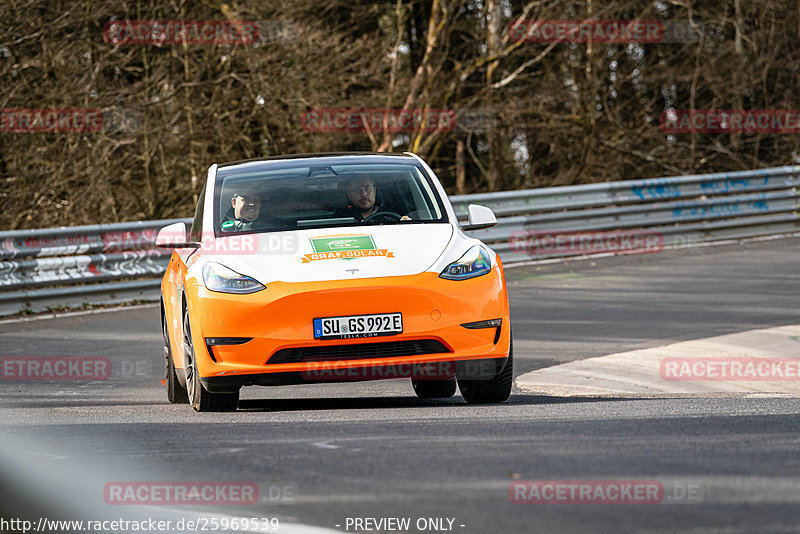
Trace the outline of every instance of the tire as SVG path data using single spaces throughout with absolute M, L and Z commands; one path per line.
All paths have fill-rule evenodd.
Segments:
M 186 381 L 188 402 L 197 412 L 227 412 L 234 411 L 238 408 L 239 391 L 228 393 L 210 393 L 203 386 L 200 380 L 193 345 L 190 326 L 188 309 L 184 313 L 183 325 L 184 343 L 184 357 L 186 368 Z
M 412 386 L 417 397 L 425 399 L 442 398 L 448 398 L 453 396 L 456 391 L 456 379 L 452 378 L 445 380 L 420 380 L 412 379 Z
M 500 403 L 505 401 L 509 398 L 513 381 L 513 341 L 509 349 L 509 355 L 505 366 L 501 372 L 497 374 L 494 378 L 486 380 L 458 380 L 458 385 L 461 392 L 462 396 L 468 404 L 487 404 Z
M 162 304 L 162 328 L 163 348 L 165 360 L 165 381 L 167 388 L 167 398 L 170 403 L 181 404 L 186 404 L 189 402 L 186 390 L 180 383 L 177 377 L 171 352 L 168 330 L 164 309 Z

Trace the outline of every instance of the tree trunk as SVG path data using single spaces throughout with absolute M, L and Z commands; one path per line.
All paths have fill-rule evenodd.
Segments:
M 466 194 L 465 187 L 466 175 L 464 155 L 464 143 L 463 139 L 458 139 L 456 146 L 456 154 L 455 158 L 456 170 L 456 194 L 461 195 Z

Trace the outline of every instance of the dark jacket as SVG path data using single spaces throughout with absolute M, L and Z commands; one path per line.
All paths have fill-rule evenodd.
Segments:
M 250 221 L 234 217 L 233 210 L 229 210 L 221 224 L 221 231 L 226 233 L 233 232 L 259 231 L 272 230 L 282 230 L 290 228 L 287 224 L 277 217 L 260 215 L 255 221 Z
M 363 222 L 365 218 L 361 214 L 361 210 L 354 206 L 349 203 L 346 207 L 338 210 L 333 215 L 340 218 L 351 217 L 360 222 Z M 376 202 L 375 209 L 372 214 L 382 211 L 382 205 Z

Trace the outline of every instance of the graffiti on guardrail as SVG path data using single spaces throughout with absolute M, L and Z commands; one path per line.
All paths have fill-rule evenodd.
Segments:
M 746 190 L 751 188 L 755 185 L 766 185 L 769 181 L 769 177 L 765 176 L 761 179 L 756 180 L 746 179 L 733 179 L 706 181 L 700 183 L 701 190 L 706 194 L 719 194 Z
M 104 252 L 110 252 L 154 248 L 155 238 L 159 228 L 152 227 L 143 229 L 120 231 L 110 231 L 94 233 L 56 235 L 52 236 L 31 236 L 16 238 L 5 238 L 0 249 L 0 260 L 5 260 L 17 258 L 28 258 L 58 256 L 68 256 Z
M 96 236 L 86 235 L 72 235 L 56 238 L 44 238 L 34 237 L 17 240 L 10 238 L 5 239 L 0 250 L 0 259 L 9 259 L 17 257 L 48 256 L 82 254 L 90 251 L 92 243 L 96 240 Z
M 657 179 L 645 180 L 638 184 L 631 186 L 631 192 L 642 200 L 649 199 L 666 199 L 678 197 L 682 194 L 674 178 L 658 178 Z
M 121 253 L 122 258 L 115 261 L 110 261 L 100 262 L 94 266 L 90 265 L 89 270 L 94 274 L 99 276 L 104 275 L 110 275 L 115 277 L 144 275 L 151 274 L 162 274 L 164 270 L 164 265 L 155 261 L 156 259 L 165 258 L 171 255 L 169 251 L 157 250 L 147 250 L 143 251 L 128 251 Z
M 95 280 L 115 278 L 162 275 L 164 271 L 166 260 L 170 252 L 158 249 L 128 251 L 106 255 L 102 254 L 49 258 L 41 258 L 19 261 L 0 261 L 0 287 L 7 288 L 50 283 L 57 283 Z
M 752 177 L 727 177 L 721 178 L 717 176 L 699 182 L 699 187 L 688 182 L 682 181 L 678 178 L 658 178 L 639 181 L 631 185 L 631 193 L 641 200 L 666 200 L 678 198 L 683 196 L 704 195 L 722 195 L 730 193 L 764 189 L 770 183 L 770 175 L 753 173 Z M 687 187 L 686 191 L 681 191 L 681 186 Z
M 158 232 L 158 228 L 145 228 L 147 229 L 132 231 L 115 231 L 105 232 L 100 235 L 103 243 L 103 251 L 112 251 L 135 250 L 154 246 L 155 240 Z
M 743 201 L 738 200 L 730 202 L 718 203 L 711 204 L 707 201 L 694 201 L 676 204 L 672 211 L 672 215 L 677 218 L 684 217 L 732 217 L 740 215 L 764 213 L 770 211 L 770 207 L 766 200 L 757 200 Z

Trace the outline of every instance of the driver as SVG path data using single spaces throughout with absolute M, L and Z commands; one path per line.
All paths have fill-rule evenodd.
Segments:
M 370 216 L 383 211 L 381 203 L 376 203 L 376 187 L 373 179 L 368 176 L 353 178 L 349 183 L 347 189 L 347 195 L 349 202 L 345 208 L 338 213 L 343 217 L 352 217 L 361 223 Z M 403 215 L 399 220 L 412 220 L 407 215 Z
M 287 227 L 280 219 L 271 216 L 258 218 L 261 213 L 261 198 L 259 194 L 253 191 L 237 191 L 231 198 L 231 207 L 221 225 L 222 232 L 235 232 L 272 229 L 281 228 Z

